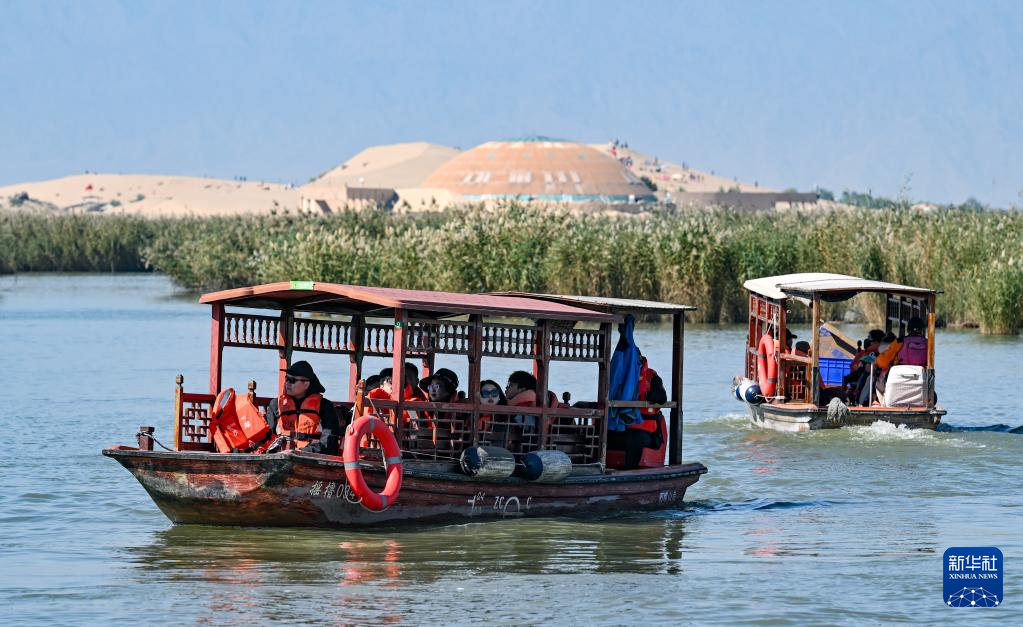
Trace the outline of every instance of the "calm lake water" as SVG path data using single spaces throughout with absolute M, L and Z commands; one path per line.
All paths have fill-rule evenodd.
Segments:
M 744 328 L 687 327 L 684 456 L 711 469 L 687 494 L 686 506 L 678 510 L 597 520 L 525 519 L 387 532 L 249 529 L 170 525 L 132 476 L 99 451 L 115 443 L 130 443 L 139 424 L 155 424 L 158 438 L 170 441 L 174 375 L 184 373 L 187 390 L 204 391 L 209 346 L 208 311 L 159 275 L 31 276 L 0 277 L 0 344 L 6 352 L 2 374 L 5 405 L 0 414 L 6 452 L 0 459 L 0 591 L 4 624 L 84 624 L 119 620 L 158 623 L 295 623 L 558 624 L 719 623 L 776 624 L 935 623 L 989 620 L 1021 625 L 1023 601 L 1023 436 L 994 432 L 922 432 L 881 425 L 800 435 L 750 429 L 740 404 L 729 398 L 729 382 L 741 367 Z M 1023 424 L 1014 376 L 1023 355 L 1023 339 L 983 337 L 967 330 L 938 332 L 938 392 L 950 425 Z M 942 604 L 942 554 L 950 546 L 996 546 L 1005 554 L 1005 604 L 995 609 L 951 609 Z M 276 355 L 266 351 L 227 351 L 225 384 L 241 388 L 254 377 L 267 394 L 276 378 Z M 552 389 L 569 389 L 577 400 L 592 396 L 589 371 L 562 367 L 553 372 Z M 654 366 L 666 371 L 671 330 L 662 327 L 637 333 Z M 343 397 L 346 363 L 322 357 L 313 360 L 334 399 Z M 499 379 L 515 364 L 485 362 L 484 373 Z M 465 364 L 448 361 L 461 375 Z

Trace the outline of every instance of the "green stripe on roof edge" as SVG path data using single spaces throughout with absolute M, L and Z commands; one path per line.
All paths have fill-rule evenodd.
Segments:
M 540 135 L 529 135 L 527 136 L 505 139 L 504 142 L 530 142 L 534 143 L 541 142 L 558 142 L 575 143 L 570 140 L 561 138 L 556 138 Z
M 290 281 L 290 290 L 308 290 L 310 291 L 314 289 L 314 281 L 296 281 L 292 280 L 294 281 Z

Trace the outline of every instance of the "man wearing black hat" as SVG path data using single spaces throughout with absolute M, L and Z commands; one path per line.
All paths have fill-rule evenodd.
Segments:
M 338 438 L 343 432 L 334 404 L 321 395 L 325 390 L 319 381 L 311 365 L 305 361 L 298 361 L 286 369 L 284 393 L 269 403 L 266 413 L 267 422 L 273 434 L 291 444 L 290 448 L 298 448 L 309 452 L 338 455 Z

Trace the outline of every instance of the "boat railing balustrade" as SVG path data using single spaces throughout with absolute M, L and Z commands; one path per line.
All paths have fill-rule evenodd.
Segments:
M 215 451 L 209 427 L 211 409 L 216 398 L 215 394 L 186 392 L 183 388 L 183 376 L 178 374 L 175 398 L 175 415 L 174 419 L 175 449 L 185 451 Z M 273 397 L 255 396 L 256 385 L 253 380 L 248 383 L 250 399 L 264 414 Z M 352 402 L 334 402 L 336 407 L 352 407 Z
M 758 350 L 760 339 L 765 333 L 770 333 L 774 338 L 777 345 L 780 333 L 779 329 L 784 325 L 785 315 L 785 309 L 783 304 L 750 292 L 749 297 L 749 310 L 747 348 L 745 363 L 745 376 L 753 381 L 757 381 L 757 368 Z
M 783 354 L 779 356 L 781 365 L 780 374 L 781 388 L 787 402 L 811 402 L 809 381 L 808 374 L 812 367 L 813 361 L 811 357 L 791 354 Z
M 543 408 L 539 407 L 489 406 L 481 410 L 474 426 L 472 405 L 465 402 L 455 403 L 417 402 L 404 402 L 404 411 L 410 414 L 410 419 L 401 431 L 399 447 L 416 458 L 431 459 L 450 459 L 475 442 L 485 446 L 499 446 L 519 455 L 537 450 L 559 450 L 568 454 L 574 464 L 593 464 L 601 461 L 601 428 L 604 421 L 604 411 L 600 409 L 584 409 L 560 406 Z M 397 402 L 392 400 L 374 400 L 371 407 L 394 427 Z M 540 424 L 547 424 L 546 429 L 540 429 Z M 370 443 L 373 449 L 377 443 Z

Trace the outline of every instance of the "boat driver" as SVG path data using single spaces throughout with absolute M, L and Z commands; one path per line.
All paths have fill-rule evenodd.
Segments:
M 322 396 L 325 390 L 308 361 L 297 361 L 286 369 L 284 393 L 277 398 L 271 400 L 267 408 L 266 417 L 268 425 L 277 438 L 270 451 L 295 448 L 308 452 L 338 455 L 338 438 L 344 433 L 334 403 Z

